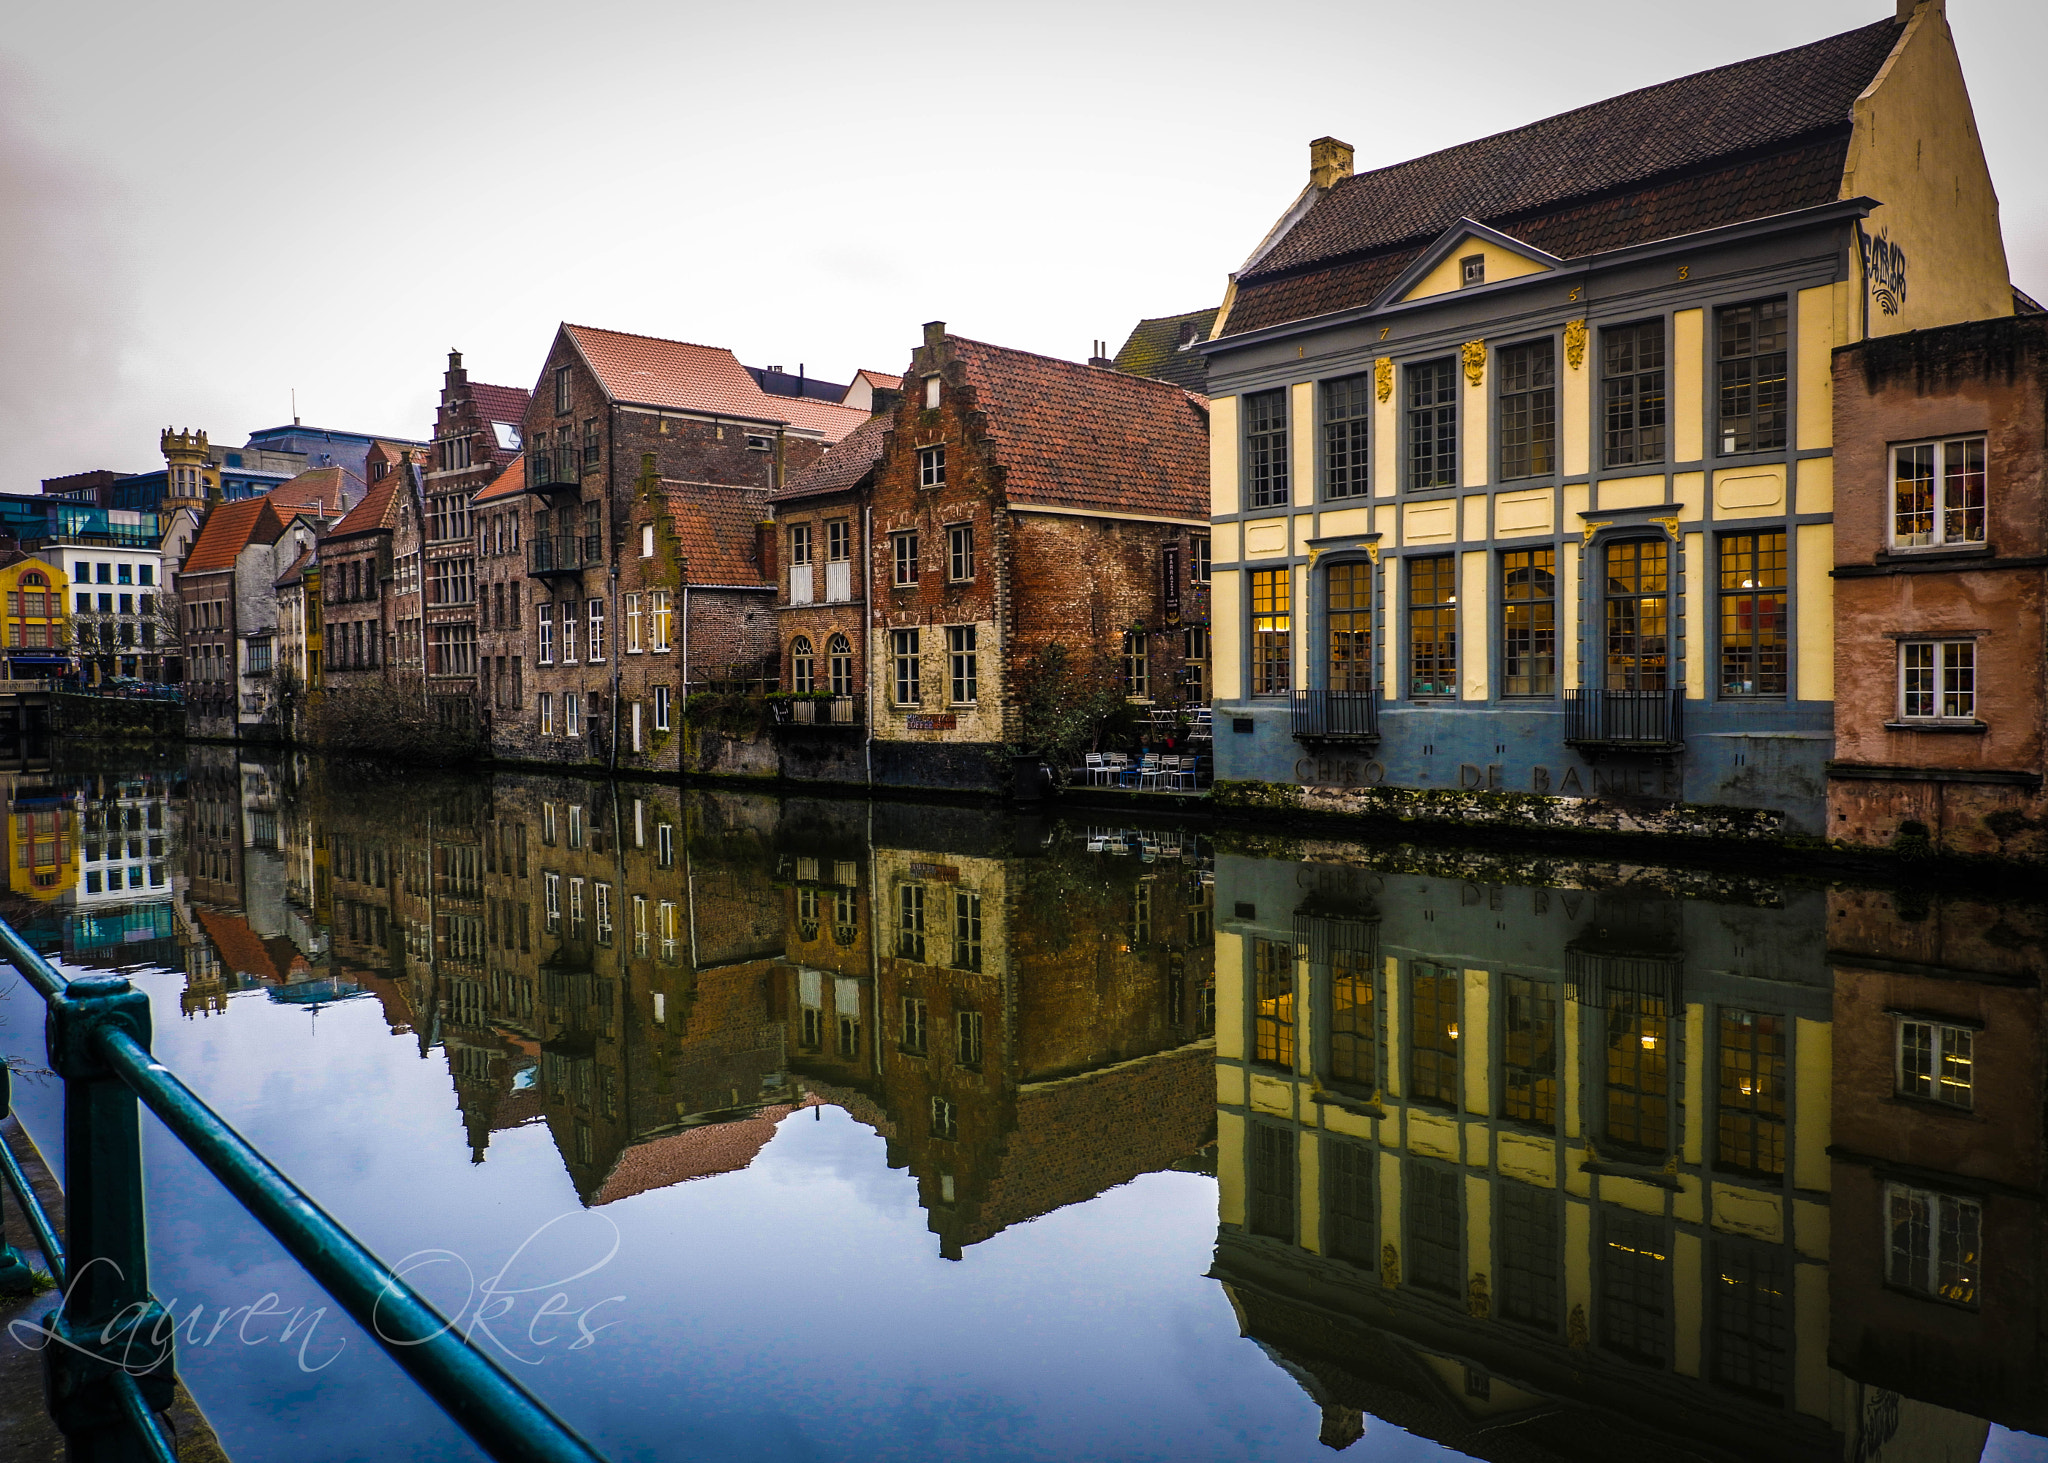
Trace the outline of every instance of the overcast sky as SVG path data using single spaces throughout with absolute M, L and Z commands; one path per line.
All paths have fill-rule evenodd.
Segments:
M 95 467 L 153 468 L 161 426 L 205 427 L 218 442 L 300 415 L 308 424 L 426 436 L 447 348 L 461 347 L 475 379 L 530 387 L 558 320 L 730 346 L 743 360 L 843 380 L 861 366 L 900 371 L 928 318 L 981 338 L 1080 359 L 1141 317 L 1205 306 L 1306 178 L 1308 140 L 1328 132 L 1357 144 L 1360 169 L 1399 160 L 1670 77 L 1809 41 L 1889 15 L 1892 0 L 1723 0 L 1710 8 L 1621 0 L 1206 4 L 927 4 L 385 3 L 72 3 L 12 13 L 0 56 L 0 490 L 34 491 L 37 478 Z M 2015 283 L 2048 298 L 2048 177 L 2036 150 L 2048 8 L 2041 0 L 1950 0 L 1951 15 L 1999 195 Z

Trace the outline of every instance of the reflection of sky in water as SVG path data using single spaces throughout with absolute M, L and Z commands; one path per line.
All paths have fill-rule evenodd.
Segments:
M 177 1018 L 178 977 L 142 977 L 158 1012 L 156 1052 L 227 1118 L 387 1260 L 444 1247 L 484 1276 L 549 1221 L 518 1267 L 528 1282 L 571 1274 L 603 1257 L 616 1224 L 620 1253 L 604 1268 L 563 1288 L 575 1310 L 621 1295 L 589 1316 L 597 1342 L 573 1352 L 574 1317 L 536 1318 L 540 1291 L 490 1329 L 533 1365 L 505 1363 L 613 1458 L 1320 1459 L 1319 1413 L 1293 1380 L 1240 1335 L 1227 1298 L 1206 1272 L 1216 1238 L 1215 1181 L 1193 1173 L 1155 1173 L 967 1248 L 963 1262 L 943 1261 L 908 1173 L 886 1168 L 883 1139 L 833 1107 L 796 1113 L 747 1170 L 648 1192 L 583 1213 L 545 1126 L 495 1133 L 485 1163 L 472 1164 L 442 1056 L 390 1034 L 374 1001 L 352 1000 L 312 1012 L 243 997 L 209 1020 Z M 457 1458 L 476 1454 L 366 1338 L 328 1315 L 305 1354 L 317 1366 L 346 1335 L 342 1354 L 311 1376 L 276 1342 L 277 1322 L 249 1330 L 266 1343 L 183 1348 L 183 1370 L 235 1460 Z M 284 1309 L 322 1306 L 325 1297 L 152 1120 L 148 1145 L 154 1290 L 179 1314 L 248 1304 L 273 1291 Z M 57 1084 L 20 1082 L 16 1102 L 47 1154 L 57 1161 Z M 1444 1456 L 1439 1447 L 1372 1420 L 1348 1459 Z M 9 1051 L 40 1060 L 40 1014 L 27 990 L 15 991 L 0 1036 Z M 461 1268 L 446 1262 L 418 1272 L 420 1285 L 451 1309 L 462 1298 Z

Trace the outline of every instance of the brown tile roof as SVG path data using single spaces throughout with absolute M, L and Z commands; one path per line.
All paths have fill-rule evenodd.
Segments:
M 363 499 L 342 518 L 329 533 L 328 538 L 336 539 L 394 529 L 398 520 L 399 491 L 405 480 L 404 470 L 390 472 L 371 485 Z
M 531 393 L 522 388 L 471 382 L 469 388 L 478 416 L 484 421 L 503 422 L 518 426 L 523 424 Z
M 859 485 L 882 455 L 885 435 L 893 421 L 893 414 L 879 414 L 871 417 L 830 449 L 808 469 L 771 496 L 773 501 L 780 502 L 852 490 Z
M 1130 374 L 1163 380 L 1199 393 L 1206 390 L 1206 357 L 1189 345 L 1208 338 L 1220 311 L 1218 307 L 1140 321 L 1113 359 L 1115 369 Z
M 525 469 L 525 454 L 521 453 L 514 457 L 488 485 L 472 497 L 472 504 L 516 496 L 524 493 L 526 488 Z
M 746 422 L 781 423 L 820 433 L 834 443 L 858 426 L 866 413 L 828 401 L 770 396 L 729 350 L 565 323 L 563 327 L 608 394 L 617 401 L 726 415 Z
M 699 484 L 684 485 L 664 482 L 663 489 L 682 558 L 685 583 L 696 585 L 769 586 L 758 557 L 757 527 L 769 514 L 766 490 Z
M 362 491 L 360 484 L 351 480 L 341 467 L 311 468 L 275 488 L 267 496 L 282 515 L 288 517 L 293 511 L 309 511 L 324 517 L 341 517 L 358 501 Z
M 1341 273 L 1340 262 L 1402 250 L 1411 256 L 1467 216 L 1566 258 L 1786 211 L 1836 197 L 1848 141 L 1851 104 L 1876 76 L 1901 33 L 1896 21 L 1884 20 L 1809 44 L 1644 88 L 1473 142 L 1339 180 L 1267 253 L 1242 272 L 1228 333 L 1371 302 L 1363 277 L 1391 281 L 1377 269 Z M 1324 271 L 1324 289 L 1281 288 L 1284 278 Z
M 744 1170 L 775 1135 L 777 1124 L 796 1110 L 794 1106 L 777 1104 L 741 1119 L 692 1127 L 678 1133 L 628 1147 L 621 1154 L 590 1202 L 593 1207 L 686 1181 Z
M 1012 503 L 1207 520 L 1209 514 L 1207 400 L 1163 382 L 949 335 L 954 360 L 962 366 L 1002 468 L 1004 493 Z
M 197 919 L 214 946 L 223 966 L 235 974 L 250 975 L 272 982 L 280 981 L 283 977 L 266 944 L 240 915 L 202 908 L 196 911 Z
M 199 533 L 181 567 L 181 575 L 232 569 L 240 552 L 253 542 L 274 543 L 284 533 L 285 523 L 267 496 L 214 505 L 207 514 Z
M 855 385 L 864 380 L 873 388 L 895 390 L 901 389 L 903 380 L 901 376 L 864 368 L 855 373 L 853 381 L 848 384 L 847 391 L 851 391 Z

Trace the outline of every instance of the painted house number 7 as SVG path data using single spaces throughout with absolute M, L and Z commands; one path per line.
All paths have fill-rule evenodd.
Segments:
M 1390 332 L 1391 327 L 1382 326 L 1380 330 L 1379 339 L 1383 340 L 1387 338 Z

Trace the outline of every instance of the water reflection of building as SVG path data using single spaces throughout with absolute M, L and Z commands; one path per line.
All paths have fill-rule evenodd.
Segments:
M 1209 1141 L 1212 992 L 1206 885 L 1195 863 L 1153 864 L 1088 856 L 1074 841 L 1018 848 L 1008 819 L 927 808 L 878 808 L 861 834 L 834 824 L 826 805 L 797 805 L 784 856 L 787 960 L 779 975 L 798 1072 L 886 1134 L 891 1165 L 909 1167 L 946 1257 L 1009 1227 L 1189 1157 Z
M 1835 1183 L 1835 1010 L 1821 939 L 1831 923 L 1823 894 L 1742 888 L 1721 904 L 1636 890 L 1516 887 L 1342 865 L 1223 859 L 1217 877 L 1225 916 L 1217 936 L 1220 1229 L 1215 1268 L 1246 1329 L 1322 1406 L 1324 1443 L 1346 1447 L 1374 1415 L 1482 1458 L 1791 1458 L 1976 1456 L 1986 1428 L 1942 1398 L 1902 1399 L 1905 1377 L 1855 1381 L 1830 1358 L 1830 1284 L 1837 1243 L 1861 1262 L 1868 1206 L 1847 1226 Z
M 1835 978 L 1832 1360 L 1855 1378 L 2034 1432 L 2048 1431 L 2048 1396 L 2042 1388 L 2048 1315 L 2041 1268 L 2048 1244 L 2043 1201 L 2043 1018 L 2039 973 L 2048 966 L 2048 923 L 2042 910 L 1846 889 L 1829 895 L 1830 962 Z

